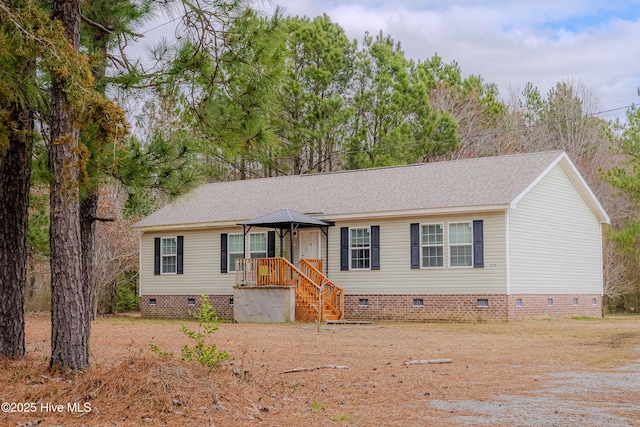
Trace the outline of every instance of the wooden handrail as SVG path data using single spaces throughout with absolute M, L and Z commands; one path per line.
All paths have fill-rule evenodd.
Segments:
M 310 307 L 314 312 L 314 316 L 318 317 L 321 315 L 321 311 L 317 309 L 321 290 L 320 286 L 287 260 L 283 258 L 244 258 L 236 260 L 236 284 L 239 286 L 295 286 L 296 300 L 304 302 L 306 307 Z
M 317 270 L 318 272 L 322 272 L 322 259 L 302 258 L 300 261 L 300 266 L 302 270 L 303 264 L 311 266 Z
M 299 269 L 284 258 L 243 258 L 236 260 L 236 285 L 241 286 L 295 286 L 296 300 L 303 302 L 305 306 L 311 309 L 320 321 L 324 321 L 324 308 L 328 308 L 342 318 L 344 311 L 344 298 L 342 290 L 330 281 L 316 266 L 322 267 L 321 260 L 301 260 Z
M 344 311 L 344 294 L 342 289 L 334 284 L 330 279 L 323 274 L 321 270 L 322 266 L 322 260 L 302 259 L 300 261 L 300 269 L 317 284 L 319 284 L 322 291 L 322 296 L 323 306 L 327 306 L 342 319 Z

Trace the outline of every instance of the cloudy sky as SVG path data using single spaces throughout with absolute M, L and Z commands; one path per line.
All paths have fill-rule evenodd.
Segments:
M 430 58 L 437 52 L 446 62 L 457 61 L 464 75 L 474 74 L 482 76 L 486 82 L 496 83 L 504 99 L 511 91 L 521 89 L 527 82 L 531 82 L 545 93 L 559 81 L 568 80 L 581 83 L 600 98 L 602 110 L 616 109 L 640 102 L 637 91 L 640 86 L 640 0 L 456 0 L 278 0 L 273 2 L 282 6 L 286 14 L 313 17 L 325 13 L 344 28 L 349 38 L 360 41 L 365 32 L 376 34 L 381 30 L 400 43 L 406 55 L 416 60 Z M 624 109 L 601 117 L 624 116 Z M 270 13 L 271 6 L 264 6 L 265 13 Z
M 398 41 L 407 56 L 415 60 L 429 59 L 436 53 L 448 63 L 456 61 L 465 77 L 472 74 L 479 75 L 488 83 L 497 83 L 502 99 L 506 100 L 512 92 L 520 92 L 526 83 L 531 82 L 545 94 L 559 81 L 571 81 L 587 88 L 600 100 L 600 111 L 615 110 L 601 115 L 605 119 L 624 118 L 626 107 L 640 102 L 637 92 L 640 85 L 640 0 L 255 0 L 266 17 L 271 15 L 276 5 L 281 5 L 286 15 L 315 17 L 325 13 L 344 28 L 348 37 L 360 43 L 365 32 L 375 35 L 380 31 Z M 145 37 L 140 44 L 147 45 L 155 38 L 169 35 L 173 19 L 165 17 L 152 21 L 143 32 Z

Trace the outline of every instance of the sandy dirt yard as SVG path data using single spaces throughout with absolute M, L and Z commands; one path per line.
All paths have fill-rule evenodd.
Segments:
M 47 369 L 50 346 L 50 322 L 46 316 L 27 317 L 27 359 L 0 362 L 1 426 L 335 426 L 640 426 L 640 316 L 597 319 L 534 320 L 505 323 L 389 323 L 321 325 L 299 323 L 279 325 L 222 324 L 212 337 L 217 347 L 230 353 L 230 359 L 214 370 L 180 361 L 180 348 L 191 341 L 179 330 L 184 321 L 151 320 L 132 317 L 102 318 L 92 324 L 91 366 L 85 373 L 52 373 Z M 409 364 L 405 362 L 439 359 L 450 359 L 449 363 Z M 150 350 L 150 343 L 177 356 L 162 356 Z M 198 324 L 186 322 L 194 330 Z

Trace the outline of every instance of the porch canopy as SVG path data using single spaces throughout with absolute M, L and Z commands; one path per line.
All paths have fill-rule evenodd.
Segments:
M 328 227 L 335 224 L 332 222 L 327 222 L 299 212 L 289 209 L 282 209 L 275 212 L 264 215 L 238 224 L 243 226 L 243 230 L 245 237 L 252 227 L 274 228 L 280 238 L 280 256 L 283 257 L 283 239 L 286 234 L 290 232 L 290 260 L 293 264 L 293 238 L 298 228 L 319 228 L 326 237 L 326 258 L 328 261 Z

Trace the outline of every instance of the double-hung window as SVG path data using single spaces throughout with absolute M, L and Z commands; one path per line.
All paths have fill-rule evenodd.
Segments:
M 421 237 L 422 259 L 422 267 L 427 268 L 444 266 L 444 259 L 443 224 L 425 224 L 421 226 Z
M 370 262 L 371 258 L 371 245 L 370 230 L 369 226 L 364 228 L 350 228 L 350 265 L 351 269 L 369 269 L 371 266 Z
M 267 237 L 267 233 L 253 233 L 249 235 L 249 252 L 250 258 L 266 258 L 268 251 Z
M 162 274 L 169 274 L 177 272 L 177 237 L 171 237 L 169 238 L 161 238 L 161 270 Z
M 462 222 L 458 223 L 448 223 L 449 233 L 449 263 L 451 267 L 473 267 L 473 231 L 472 222 Z
M 236 267 L 236 260 L 243 257 L 244 249 L 244 234 L 228 234 L 228 271 L 235 271 Z

